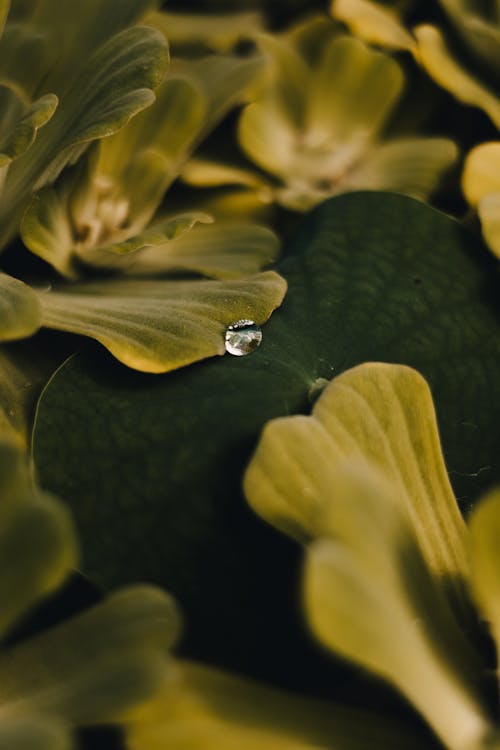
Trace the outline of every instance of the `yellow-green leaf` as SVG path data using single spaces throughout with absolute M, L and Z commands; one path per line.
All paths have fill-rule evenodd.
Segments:
M 496 126 L 500 128 L 500 100 L 495 91 L 472 74 L 455 59 L 450 51 L 442 34 L 437 28 L 429 25 L 417 26 L 415 33 L 418 45 L 416 54 L 419 61 L 435 81 L 463 103 L 481 108 L 486 112 Z
M 114 720 L 125 709 L 150 696 L 164 674 L 163 652 L 178 638 L 179 618 L 172 599 L 155 587 L 134 586 L 109 596 L 103 603 L 0 654 L 0 678 L 2 685 L 2 714 L 9 717 L 23 716 L 31 712 L 55 716 L 76 725 Z
M 321 139 L 331 139 L 332 143 L 363 142 L 378 132 L 385 123 L 403 89 L 403 73 L 398 63 L 387 55 L 370 49 L 360 40 L 348 37 L 334 38 L 325 49 L 320 64 L 311 80 L 308 93 L 308 110 L 306 124 L 311 139 L 315 138 L 321 146 Z
M 333 16 L 347 25 L 354 35 L 370 43 L 398 50 L 413 50 L 415 43 L 412 36 L 401 23 L 397 13 L 387 6 L 382 6 L 370 0 L 333 0 L 331 4 L 331 11 Z
M 263 23 L 262 15 L 258 12 L 246 11 L 239 11 L 228 13 L 220 13 L 213 10 L 209 13 L 152 12 L 145 17 L 145 22 L 161 29 L 173 47 L 191 46 L 197 43 L 215 51 L 224 53 L 230 51 L 238 41 L 250 37 L 256 32 L 262 29 Z
M 342 186 L 345 190 L 363 189 L 402 192 L 425 201 L 436 190 L 443 172 L 451 167 L 458 157 L 458 147 L 450 140 L 445 138 L 415 137 L 390 140 L 375 145 L 366 155 L 365 159 L 347 175 Z
M 76 562 L 76 547 L 72 524 L 67 510 L 49 496 L 33 488 L 26 458 L 16 446 L 2 441 L 0 445 L 0 517 L 1 521 L 0 540 L 0 634 L 4 634 L 10 626 L 42 597 L 53 591 L 67 575 Z
M 46 717 L 23 716 L 23 717 L 10 718 L 2 717 L 0 724 L 0 750 L 70 750 L 74 747 L 68 728 L 62 724 Z
M 28 337 L 37 331 L 41 324 L 41 309 L 35 291 L 19 280 L 0 272 L 0 341 L 8 341 Z
M 481 705 L 481 694 L 474 682 L 469 680 L 468 645 L 461 632 L 451 628 L 439 597 L 419 564 L 419 559 L 403 534 L 395 536 L 392 541 L 386 536 L 374 537 L 381 529 L 376 527 L 371 539 L 364 537 L 365 544 L 379 548 L 379 554 L 386 557 L 387 569 L 371 568 L 349 544 L 321 538 L 308 548 L 305 576 L 305 605 L 311 627 L 321 642 L 337 653 L 389 680 L 415 705 L 449 750 L 463 750 L 480 746 L 492 731 L 492 721 Z M 342 504 L 345 508 L 350 500 L 357 500 L 355 491 L 344 496 Z M 385 508 L 388 524 L 393 525 L 392 510 L 390 502 Z M 386 498 L 376 493 L 371 499 L 371 504 L 384 503 Z M 425 603 L 423 611 L 416 605 Z
M 130 263 L 125 270 L 128 275 L 155 275 L 175 271 L 186 271 L 198 273 L 214 278 L 225 279 L 237 278 L 257 273 L 263 267 L 268 266 L 278 257 L 279 241 L 276 235 L 268 228 L 254 224 L 237 223 L 226 221 L 216 221 L 215 223 L 199 225 L 166 243 L 144 249 L 129 259 Z
M 176 750 L 196 748 L 200 750 L 231 750 L 237 748 L 247 750 L 311 750 L 315 748 L 327 750 L 365 750 L 369 747 L 397 750 L 404 746 L 406 750 L 428 747 L 423 738 L 413 732 L 407 732 L 403 723 L 360 709 L 345 707 L 335 703 L 311 699 L 282 691 L 193 663 L 179 661 L 172 664 L 162 689 L 154 700 L 132 714 L 127 726 L 127 745 L 130 750 Z
M 472 574 L 472 590 L 483 614 L 489 623 L 498 648 L 500 644 L 500 491 L 497 489 L 490 492 L 476 507 L 470 518 L 470 555 Z
M 58 100 L 56 96 L 52 94 L 48 94 L 36 100 L 25 110 L 20 118 L 11 125 L 7 132 L 2 132 L 0 139 L 0 168 L 5 166 L 25 152 L 33 143 L 37 134 L 38 129 L 44 125 L 51 119 L 58 104 Z
M 115 357 L 131 367 L 148 372 L 165 372 L 207 357 L 225 354 L 224 334 L 227 327 L 240 319 L 249 319 L 262 324 L 282 301 L 287 284 L 278 274 L 269 271 L 240 281 L 125 281 L 113 280 L 91 283 L 39 293 L 43 314 L 43 326 L 92 337 L 108 348 Z
M 433 402 L 427 383 L 416 371 L 404 366 L 370 363 L 350 369 L 336 378 L 325 388 L 310 417 L 299 416 L 275 420 L 267 425 L 245 478 L 245 490 L 252 507 L 267 520 L 283 529 L 283 523 L 293 524 L 305 537 L 321 535 L 321 514 L 316 506 L 335 503 L 328 493 L 328 477 L 343 458 L 367 460 L 388 478 L 410 519 L 422 553 L 431 571 L 445 581 L 458 579 L 458 593 L 468 568 L 465 546 L 466 526 L 461 516 L 447 475 L 440 444 Z
M 499 174 L 500 162 L 500 142 L 490 142 L 481 144 L 473 148 L 466 158 L 462 178 L 462 186 L 464 194 L 469 204 L 477 210 L 481 223 L 482 232 L 486 242 L 497 257 L 500 257 L 500 178 Z

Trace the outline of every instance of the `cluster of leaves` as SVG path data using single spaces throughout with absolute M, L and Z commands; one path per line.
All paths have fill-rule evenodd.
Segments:
M 500 315 L 495 256 L 500 256 L 500 96 L 500 8 L 455 0 L 427 3 L 360 0 L 253 2 L 200 1 L 190 11 L 150 0 L 92 0 L 61 5 L 53 0 L 0 0 L 0 508 L 0 630 L 0 749 L 60 750 L 99 743 L 94 727 L 120 727 L 120 734 L 102 741 L 135 750 L 239 748 L 363 750 L 368 747 L 479 750 L 500 747 L 496 652 L 500 637 L 500 493 L 500 378 Z M 262 346 L 249 357 L 224 356 L 226 332 L 239 320 L 264 325 Z M 76 568 L 97 594 L 71 611 L 54 597 L 64 584 L 71 591 Z

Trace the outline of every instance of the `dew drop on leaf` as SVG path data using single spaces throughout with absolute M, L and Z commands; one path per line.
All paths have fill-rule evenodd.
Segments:
M 260 327 L 251 320 L 240 320 L 227 327 L 225 335 L 225 347 L 227 352 L 235 356 L 244 356 L 249 354 L 255 350 L 260 344 L 262 340 L 262 331 Z

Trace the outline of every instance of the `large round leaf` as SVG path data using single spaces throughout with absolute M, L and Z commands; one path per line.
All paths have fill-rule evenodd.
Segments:
M 274 417 L 308 410 L 323 381 L 358 363 L 371 360 L 405 363 L 421 371 L 432 387 L 451 480 L 464 510 L 483 488 L 500 477 L 500 307 L 495 266 L 482 247 L 454 221 L 416 201 L 396 195 L 368 193 L 346 195 L 328 201 L 307 217 L 280 268 L 290 287 L 284 303 L 265 327 L 262 347 L 250 356 L 216 358 L 164 376 L 139 375 L 126 370 L 94 347 L 69 360 L 52 379 L 40 401 L 34 440 L 35 457 L 42 484 L 70 501 L 83 539 L 85 571 L 105 586 L 143 578 L 163 584 L 178 597 L 186 613 L 188 652 L 304 687 L 320 679 L 317 658 L 304 645 L 297 622 L 297 559 L 293 545 L 253 518 L 241 495 L 241 476 L 264 423 Z

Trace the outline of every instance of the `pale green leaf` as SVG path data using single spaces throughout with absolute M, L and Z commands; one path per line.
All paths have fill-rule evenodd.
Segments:
M 97 179 L 115 180 L 130 203 L 130 222 L 144 226 L 157 209 L 167 188 L 177 177 L 182 166 L 189 156 L 205 124 L 206 105 L 205 98 L 196 82 L 183 77 L 169 77 L 157 91 L 155 104 L 134 118 L 127 126 L 111 137 L 101 142 L 96 170 Z
M 462 188 L 466 199 L 471 206 L 476 207 L 481 200 L 486 196 L 493 193 L 500 193 L 500 142 L 488 142 L 475 146 L 467 155 L 462 176 Z
M 408 367 L 371 363 L 358 366 L 337 377 L 325 388 L 310 417 L 292 417 L 270 422 L 266 427 L 245 479 L 246 494 L 252 506 L 261 515 L 275 525 L 292 524 L 307 536 L 321 535 L 321 517 L 315 504 L 334 503 L 334 498 L 329 499 L 327 478 L 335 469 L 335 463 L 345 458 L 367 460 L 388 478 L 410 518 L 422 553 L 431 571 L 449 585 L 458 587 L 453 596 L 462 597 L 462 580 L 467 576 L 468 566 L 465 545 L 466 527 L 459 510 L 447 475 L 440 444 L 433 402 L 427 383 L 416 371 Z M 319 474 L 324 463 L 318 463 L 315 450 L 325 460 L 329 474 Z M 313 479 L 318 478 L 319 486 L 315 486 Z
M 46 717 L 30 716 L 14 718 L 2 717 L 0 724 L 0 750 L 70 750 L 74 747 L 68 728 Z
M 149 14 L 144 18 L 145 22 L 161 29 L 173 47 L 191 46 L 196 43 L 201 43 L 206 48 L 222 53 L 229 52 L 240 40 L 248 38 L 263 28 L 263 17 L 259 12 L 245 11 L 239 11 L 228 13 L 220 13 L 212 11 L 208 14 L 191 12 L 185 13 L 158 12 Z
M 173 216 L 155 222 L 138 234 L 123 240 L 99 247 L 94 249 L 82 247 L 77 249 L 77 253 L 82 260 L 91 265 L 112 268 L 116 266 L 126 268 L 131 256 L 139 255 L 138 251 L 151 247 L 174 241 L 188 233 L 198 222 L 211 224 L 212 219 L 209 215 L 201 213 L 187 213 Z
M 470 518 L 470 554 L 472 573 L 472 590 L 483 614 L 489 623 L 498 648 L 500 644 L 500 493 L 498 489 L 490 492 L 476 507 Z
M 334 144 L 356 141 L 365 142 L 382 128 L 400 96 L 403 86 L 403 74 L 398 63 L 387 55 L 370 49 L 360 40 L 348 37 L 333 38 L 325 49 L 308 91 L 308 110 L 306 122 L 310 139 L 321 143 L 327 138 Z
M 41 86 L 49 71 L 54 65 L 57 54 L 57 48 L 50 36 L 50 32 L 41 30 L 30 24 L 9 22 L 1 39 L 0 50 L 0 83 L 14 89 L 27 105 L 32 98 L 39 95 L 41 87 L 46 94 L 53 90 Z
M 480 201 L 478 205 L 478 214 L 480 219 L 483 236 L 487 244 L 497 257 L 500 257 L 500 192 L 484 196 Z
M 189 160 L 182 170 L 181 175 L 183 181 L 190 185 L 198 187 L 217 187 L 227 185 L 241 185 L 250 187 L 261 188 L 264 190 L 268 187 L 268 182 L 261 177 L 256 171 L 239 166 L 225 163 L 197 156 Z
M 473 622 L 464 585 L 468 564 L 465 546 L 465 528 L 445 470 L 430 391 L 424 379 L 416 371 L 404 366 L 368 362 L 345 372 L 324 388 L 310 415 L 277 419 L 268 424 L 245 476 L 244 489 L 252 507 L 269 522 L 305 542 L 311 540 L 305 579 L 306 608 L 313 631 L 329 648 L 392 682 L 421 712 L 449 748 L 464 750 L 487 734 L 490 722 L 481 707 L 484 691 L 483 665 L 466 639 L 462 627 L 470 628 Z
M 279 107 L 271 97 L 250 104 L 243 110 L 238 123 L 238 139 L 241 146 L 247 156 L 263 169 L 285 179 L 294 162 L 294 152 L 296 147 L 297 135 L 292 123 L 284 117 Z
M 194 60 L 185 60 L 173 59 L 172 64 L 172 75 L 181 75 L 192 78 L 201 88 L 207 103 L 207 109 L 205 117 L 203 130 L 200 134 L 200 139 L 210 132 L 231 109 L 251 99 L 261 75 L 265 67 L 265 60 L 259 55 L 240 57 L 233 55 L 220 55 L 214 54 Z
M 306 62 L 292 44 L 274 35 L 268 34 L 258 34 L 256 39 L 261 49 L 271 62 L 269 74 L 270 80 L 268 84 L 272 89 L 272 95 L 279 109 L 284 117 L 291 120 L 298 129 L 304 125 L 304 105 L 310 83 L 308 66 Z
M 500 127 L 500 100 L 495 91 L 467 70 L 458 60 L 454 58 L 441 33 L 437 28 L 427 25 L 421 25 L 414 30 L 418 45 L 416 54 L 418 60 L 434 80 L 464 104 L 475 106 L 483 109 L 497 127 Z
M 76 547 L 71 520 L 68 511 L 49 496 L 33 488 L 27 465 L 27 458 L 13 445 L 4 442 L 0 444 L 0 516 L 1 520 L 0 541 L 0 633 L 4 634 L 12 624 L 41 598 L 56 589 L 76 563 Z
M 487 244 L 497 257 L 500 257 L 500 179 L 499 175 L 500 157 L 500 142 L 487 142 L 473 148 L 466 158 L 462 178 L 462 188 L 465 196 L 470 205 L 476 208 L 480 219 L 483 236 Z
M 450 139 L 441 138 L 412 137 L 414 138 L 402 138 L 380 143 L 373 147 L 359 165 L 354 167 L 341 184 L 342 190 L 354 190 L 358 189 L 381 190 L 400 192 L 425 200 L 436 190 L 443 172 L 451 167 L 458 157 L 458 149 Z
M 164 672 L 164 650 L 172 645 L 178 635 L 179 618 L 172 600 L 159 589 L 143 586 L 134 586 L 112 595 L 102 603 L 0 654 L 0 679 L 2 686 L 2 713 L 6 716 L 22 716 L 34 711 L 50 714 L 77 725 L 99 723 L 116 719 L 119 713 L 152 694 Z
M 28 337 L 37 331 L 41 324 L 41 309 L 35 291 L 21 281 L 6 274 L 0 272 L 0 341 L 8 341 Z
M 55 95 L 47 94 L 30 104 L 19 119 L 6 131 L 2 129 L 0 137 L 0 168 L 5 166 L 25 152 L 34 142 L 38 129 L 46 124 L 52 117 L 59 102 Z
M 156 92 L 156 100 L 153 106 L 140 114 L 118 133 L 102 142 L 99 158 L 98 171 L 120 179 L 126 174 L 128 167 L 134 156 L 142 151 L 154 150 L 160 152 L 170 163 L 171 171 L 185 158 L 203 123 L 205 111 L 205 103 L 204 98 L 196 82 L 187 78 L 169 76 Z
M 21 225 L 21 236 L 26 246 L 33 252 L 48 262 L 67 278 L 77 278 L 80 274 L 82 264 L 111 269 L 119 268 L 126 269 L 134 259 L 127 256 L 144 247 L 161 244 L 178 237 L 189 230 L 198 222 L 211 222 L 211 217 L 201 212 L 181 214 L 159 220 L 143 230 L 144 215 L 125 222 L 126 226 L 122 228 L 118 219 L 115 230 L 110 233 L 106 220 L 110 221 L 111 214 L 106 215 L 99 203 L 100 197 L 96 183 L 99 178 L 95 176 L 97 157 L 95 152 L 88 161 L 71 173 L 65 174 L 55 187 L 45 187 L 33 198 L 24 215 Z M 117 197 L 114 202 L 110 201 L 108 205 L 116 212 L 127 198 Z M 147 201 L 147 195 L 142 197 L 144 211 Z M 160 155 L 153 159 L 156 164 Z
M 269 266 L 277 257 L 280 241 L 272 231 L 260 225 L 218 221 L 210 225 L 199 225 L 166 243 L 145 249 L 131 257 L 126 272 L 133 275 L 155 275 L 176 271 L 189 271 L 220 279 L 236 278 L 257 273 L 262 267 Z
M 333 16 L 347 25 L 354 35 L 370 43 L 396 50 L 413 50 L 415 43 L 413 37 L 403 26 L 396 12 L 387 5 L 383 6 L 370 0 L 333 0 L 331 4 L 331 11 Z
M 337 653 L 391 681 L 419 710 L 449 750 L 466 750 L 480 745 L 492 731 L 492 723 L 481 705 L 481 696 L 460 672 L 466 660 L 467 642 L 463 639 L 462 650 L 457 633 L 451 632 L 447 621 L 439 623 L 441 602 L 418 564 L 418 559 L 402 534 L 399 540 L 395 538 L 386 553 L 393 558 L 393 576 L 390 567 L 383 576 L 381 570 L 371 569 L 348 544 L 324 539 L 314 542 L 308 550 L 305 577 L 305 604 L 311 627 L 321 641 Z M 372 535 L 371 539 L 363 538 L 368 545 L 387 545 L 389 538 Z M 442 628 L 440 640 L 436 640 L 436 631 L 428 617 L 434 618 Z M 386 498 L 377 494 L 370 499 L 373 504 L 380 503 Z M 414 606 L 426 601 L 427 611 Z M 447 639 L 456 640 L 452 650 Z M 390 504 L 384 509 L 391 514 Z M 398 582 L 398 573 L 404 580 Z
M 365 750 L 369 747 L 397 750 L 402 747 L 409 750 L 433 746 L 432 739 L 428 745 L 424 738 L 395 719 L 329 702 L 317 700 L 282 691 L 193 663 L 179 661 L 172 665 L 163 687 L 156 698 L 137 711 L 133 713 L 127 726 L 127 738 L 129 750 L 163 750 L 167 747 L 172 750 L 231 750 L 235 747 L 246 750 L 311 750 L 315 748 L 326 750 Z
M 262 324 L 282 301 L 286 288 L 284 280 L 275 272 L 266 272 L 240 281 L 107 281 L 84 284 L 70 288 L 38 293 L 43 311 L 43 324 L 48 327 L 92 337 L 108 348 L 115 357 L 131 367 L 148 372 L 165 372 L 207 357 L 225 354 L 224 334 L 227 326 L 241 319 L 249 319 Z
M 466 46 L 478 63 L 494 73 L 500 64 L 500 31 L 498 27 L 498 6 L 496 0 L 490 3 L 476 3 L 469 0 L 439 0 L 439 3 L 445 11 Z
M 4 30 L 6 20 L 9 12 L 10 4 L 10 0 L 0 0 L 0 37 Z
M 62 275 L 68 278 L 77 278 L 78 272 L 75 262 L 75 249 L 76 239 L 74 235 L 69 212 L 69 198 L 72 185 L 68 178 L 63 178 L 57 187 L 46 187 L 34 196 L 23 217 L 21 224 L 21 236 L 25 245 L 34 253 L 49 263 Z
M 43 33 L 48 33 L 52 38 L 52 43 L 57 45 L 57 65 L 52 68 L 45 86 L 59 94 L 74 83 L 68 70 L 75 74 L 86 64 L 89 58 L 99 46 L 115 35 L 138 21 L 146 11 L 158 4 L 155 0 L 88 0 L 76 3 L 62 3 L 57 0 L 35 0 L 30 2 L 22 19 L 32 24 Z
M 157 87 L 163 78 L 167 63 L 167 48 L 163 36 L 155 30 L 142 27 L 134 27 L 115 36 L 100 48 L 90 59 L 74 82 L 55 114 L 30 149 L 29 159 L 17 160 L 10 170 L 5 184 L 3 202 L 0 211 L 0 219 L 12 223 L 16 211 L 32 190 L 40 188 L 44 183 L 54 180 L 66 164 L 76 160 L 92 140 L 110 135 L 124 125 L 136 114 L 154 102 L 153 89 Z

